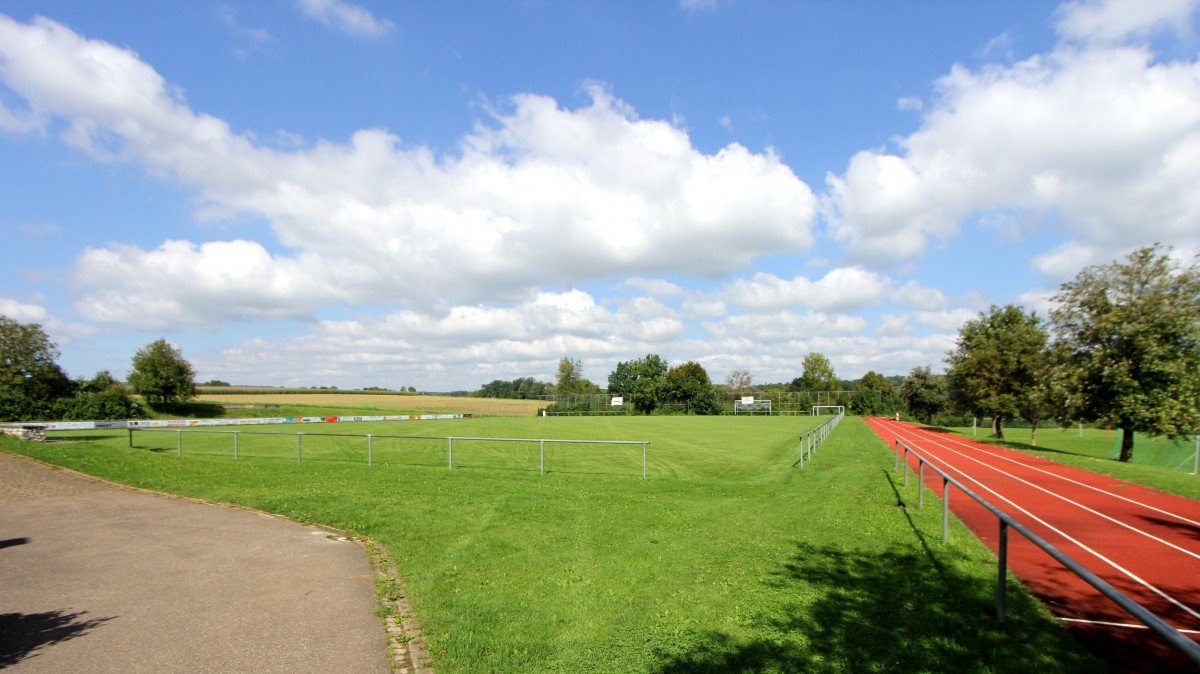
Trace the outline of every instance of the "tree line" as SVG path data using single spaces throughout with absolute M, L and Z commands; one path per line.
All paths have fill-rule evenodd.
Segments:
M 1048 321 L 1016 305 L 993 306 L 961 327 L 954 349 L 947 354 L 947 375 L 937 378 L 928 367 L 916 367 L 902 385 L 901 395 L 910 414 L 926 422 L 945 411 L 990 419 L 993 437 L 1003 438 L 1004 423 L 1018 418 L 1030 423 L 1035 441 L 1038 424 L 1087 422 L 1122 430 L 1119 460 L 1132 460 L 1135 432 L 1178 439 L 1200 432 L 1200 255 L 1185 264 L 1172 256 L 1172 251 L 1157 244 L 1133 251 L 1122 261 L 1087 267 L 1055 293 Z
M 57 362 L 60 352 L 38 323 L 23 324 L 9 317 L 0 315 L 0 421 L 129 419 L 145 417 L 145 411 L 132 395 L 139 395 L 151 406 L 184 401 L 195 395 L 194 372 L 179 350 L 162 338 L 140 348 L 132 358 L 132 366 L 127 385 L 116 380 L 108 370 L 102 370 L 89 379 L 71 380 Z

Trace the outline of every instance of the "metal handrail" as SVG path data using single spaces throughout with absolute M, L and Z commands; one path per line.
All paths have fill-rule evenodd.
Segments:
M 902 440 L 896 438 L 896 471 L 903 465 L 905 486 L 907 486 L 908 466 L 908 453 L 914 454 L 918 461 L 918 507 L 923 507 L 923 469 L 926 464 L 943 478 L 943 540 L 948 540 L 949 485 L 953 485 L 997 517 L 999 524 L 999 537 L 997 591 L 997 621 L 1005 621 L 1005 599 L 1007 568 L 1007 532 L 1010 527 L 1130 614 L 1182 652 L 1195 663 L 1200 664 L 1200 645 L 1186 636 L 1140 604 L 1127 596 L 1004 512 L 949 475 Z
M 828 437 L 844 416 L 844 411 L 819 426 L 800 435 L 800 450 L 798 459 L 792 465 L 797 465 L 802 469 L 806 460 L 811 460 L 812 454 L 823 441 Z
M 177 436 L 176 455 L 182 457 L 182 433 L 203 433 L 233 435 L 233 458 L 238 459 L 238 435 L 271 435 L 296 436 L 297 440 L 296 461 L 302 461 L 303 436 L 307 435 L 311 437 L 365 437 L 367 441 L 367 465 L 373 465 L 373 453 L 372 444 L 374 439 L 402 439 L 445 440 L 447 444 L 447 461 L 448 469 L 453 470 L 453 441 L 539 442 L 539 472 L 545 474 L 545 444 L 565 444 L 640 445 L 642 449 L 642 466 L 643 480 L 648 479 L 648 441 L 532 438 L 452 436 L 331 433 L 311 433 L 282 431 L 228 430 L 205 428 L 133 428 L 129 429 L 129 446 L 133 447 L 133 432 L 175 432 Z

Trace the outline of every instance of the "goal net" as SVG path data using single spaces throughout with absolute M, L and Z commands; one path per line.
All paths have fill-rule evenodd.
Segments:
M 812 408 L 812 415 L 815 416 L 827 414 L 838 416 L 844 415 L 844 405 L 814 405 Z
M 752 397 L 743 397 L 742 399 L 734 401 L 734 414 L 764 414 L 768 415 L 772 414 L 772 401 L 768 399 L 755 399 Z

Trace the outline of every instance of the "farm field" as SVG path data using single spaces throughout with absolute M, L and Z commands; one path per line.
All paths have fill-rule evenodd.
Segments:
M 1190 474 L 1193 464 L 1191 458 L 1196 447 L 1195 440 L 1172 441 L 1166 438 L 1156 438 L 1139 433 L 1135 435 L 1134 457 L 1131 463 L 1122 463 L 1114 458 L 1120 441 L 1120 432 L 1101 429 L 1085 428 L 1081 439 L 1078 428 L 1061 428 L 1052 426 L 1037 429 L 1037 446 L 1031 445 L 1030 428 L 1004 428 L 1005 440 L 999 441 L 989 438 L 990 428 L 979 428 L 973 436 L 971 427 L 957 427 L 948 429 L 965 437 L 996 444 L 1058 462 L 1134 482 L 1164 491 L 1200 500 L 1200 476 Z
M 429 412 L 462 413 L 481 415 L 502 415 L 535 416 L 540 408 L 547 406 L 545 401 L 449 396 L 352 393 L 290 393 L 268 392 L 248 393 L 232 388 L 229 392 L 199 394 L 194 400 L 202 402 L 234 405 L 267 404 L 294 407 L 318 407 L 323 406 L 342 409 L 355 409 L 359 415 L 375 410 L 393 412 Z
M 177 458 L 174 434 L 137 433 L 131 450 L 125 432 L 72 433 L 49 445 L 0 439 L 0 447 L 141 487 L 253 507 L 370 536 L 385 545 L 395 559 L 438 672 L 604 672 L 1095 671 L 1100 667 L 1020 588 L 1010 588 L 1008 623 L 994 621 L 994 559 L 958 522 L 949 543 L 940 542 L 940 512 L 899 507 L 916 500 L 916 487 L 899 487 L 888 448 L 857 418 L 846 418 L 803 470 L 793 467 L 800 433 L 821 421 L 802 417 L 532 417 L 337 425 L 321 429 L 352 433 L 648 440 L 649 480 L 641 480 L 640 446 L 632 457 L 609 446 L 564 445 L 556 457 L 547 452 L 547 474 L 539 475 L 535 446 L 455 446 L 455 470 L 447 470 L 440 444 L 427 450 L 428 462 L 404 456 L 405 448 L 381 448 L 377 465 L 366 466 L 364 446 L 319 445 L 314 427 L 304 427 L 304 461 L 294 461 L 295 437 L 279 436 L 286 446 L 231 457 L 229 436 L 185 433 L 184 454 Z

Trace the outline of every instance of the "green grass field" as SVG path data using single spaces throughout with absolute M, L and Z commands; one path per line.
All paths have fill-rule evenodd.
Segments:
M 1097 671 L 1101 666 L 1081 651 L 1051 617 L 1018 586 L 1010 590 L 1008 623 L 994 621 L 994 558 L 957 522 L 949 543 L 940 542 L 940 509 L 915 510 L 916 487 L 901 488 L 890 471 L 893 461 L 885 444 L 858 419 L 847 418 L 803 470 L 793 467 L 800 433 L 819 420 L 791 417 L 585 417 L 483 419 L 303 427 L 305 461 L 295 462 L 295 437 L 279 436 L 285 446 L 250 448 L 233 461 L 230 436 L 185 436 L 184 457 L 176 457 L 174 434 L 135 434 L 139 447 L 130 450 L 126 433 L 72 434 L 59 443 L 36 444 L 1 438 L 0 447 L 137 486 L 257 508 L 356 532 L 382 542 L 396 560 L 438 672 L 756 672 Z M 316 439 L 317 431 L 647 440 L 650 480 L 641 480 L 640 446 L 631 454 L 609 446 L 566 445 L 547 455 L 547 475 L 539 475 L 535 446 L 455 446 L 456 469 L 447 471 L 443 446 L 379 448 L 374 466 L 366 466 L 364 439 Z
M 949 429 L 966 437 L 997 444 L 1059 462 L 1195 499 L 1200 499 L 1200 476 L 1190 474 L 1196 441 L 1152 437 L 1139 433 L 1135 435 L 1133 462 L 1123 463 L 1115 459 L 1120 441 L 1120 431 L 1107 431 L 1103 429 L 1085 428 L 1081 439 L 1078 427 L 1065 429 L 1053 426 L 1039 429 L 1036 434 L 1037 446 L 1031 445 L 1030 428 L 1005 428 L 1005 440 L 997 441 L 989 438 L 990 428 L 979 428 L 973 436 L 971 427 L 958 427 Z

